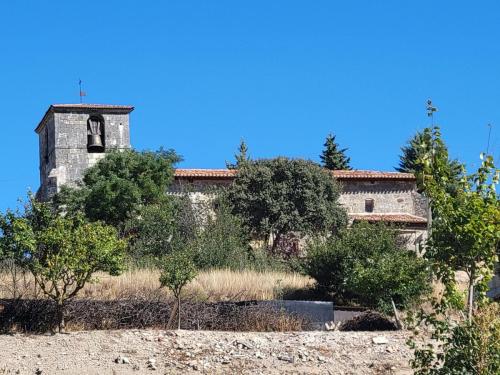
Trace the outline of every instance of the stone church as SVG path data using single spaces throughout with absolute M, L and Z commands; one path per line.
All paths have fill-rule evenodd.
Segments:
M 39 137 L 40 185 L 37 195 L 40 200 L 47 200 L 65 184 L 73 184 L 82 178 L 84 171 L 103 157 L 109 151 L 130 149 L 129 115 L 134 110 L 133 106 L 89 104 L 55 104 L 50 106 L 35 130 Z M 352 171 L 333 171 L 331 176 L 341 183 L 342 191 L 340 202 L 346 209 L 351 221 L 385 222 L 398 224 L 410 240 L 410 246 L 418 250 L 427 233 L 427 217 L 428 213 L 426 201 L 416 190 L 416 178 L 411 174 L 392 172 L 354 170 Z M 193 194 L 203 195 L 207 187 L 214 185 L 228 185 L 235 178 L 237 171 L 224 169 L 176 169 L 175 174 L 175 181 L 172 189 L 173 193 L 188 189 Z

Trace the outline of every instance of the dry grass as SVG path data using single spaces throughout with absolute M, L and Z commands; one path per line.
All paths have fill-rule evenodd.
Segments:
M 284 292 L 296 291 L 308 288 L 313 284 L 312 279 L 296 273 L 243 271 L 217 270 L 201 272 L 196 279 L 186 287 L 186 294 L 193 296 L 198 300 L 214 302 L 223 301 L 266 300 L 280 298 Z M 86 285 L 78 297 L 102 300 L 111 300 L 127 298 L 146 298 L 160 294 L 167 297 L 169 293 L 164 289 L 160 289 L 159 278 L 159 271 L 152 269 L 139 269 L 127 271 L 119 276 L 98 275 L 98 282 Z M 0 274 L 0 285 L 9 285 L 9 277 L 5 274 Z M 12 297 L 6 288 L 0 288 L 0 298 L 7 298 Z M 24 293 L 27 298 L 30 293 Z

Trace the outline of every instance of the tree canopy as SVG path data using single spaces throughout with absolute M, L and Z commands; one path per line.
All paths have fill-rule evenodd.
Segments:
M 341 150 L 339 146 L 335 141 L 335 136 L 329 133 L 324 144 L 324 149 L 320 157 L 323 166 L 330 170 L 351 170 L 350 163 L 350 158 L 346 156 L 347 147 Z
M 354 301 L 387 312 L 391 311 L 391 299 L 400 308 L 406 308 L 419 301 L 420 297 L 430 291 L 430 272 L 425 261 L 414 252 L 404 249 L 404 243 L 395 229 L 381 224 L 377 225 L 365 223 L 359 223 L 340 232 L 339 236 L 333 236 L 327 239 L 318 239 L 312 242 L 308 249 L 305 265 L 306 272 L 317 281 L 319 287 L 332 293 L 337 300 L 344 301 Z
M 282 236 L 290 232 L 297 231 L 304 234 L 313 232 L 330 233 L 334 232 L 346 224 L 346 214 L 338 202 L 340 188 L 329 173 L 319 166 L 312 162 L 304 160 L 280 157 L 273 159 L 252 161 L 245 164 L 239 171 L 235 180 L 228 190 L 227 195 L 228 201 L 232 206 L 233 213 L 239 215 L 254 234 L 265 240 L 271 238 L 273 247 L 277 244 Z
M 463 165 L 456 160 L 451 160 L 449 157 L 448 149 L 441 136 L 439 127 L 425 128 L 422 132 L 418 132 L 401 148 L 401 152 L 399 166 L 395 169 L 399 172 L 416 174 L 417 179 L 417 183 L 420 190 L 423 190 L 423 174 L 425 170 L 429 171 L 428 166 L 432 159 L 435 166 L 432 170 L 435 179 L 445 182 L 449 191 L 453 191 L 457 188 L 456 184 L 461 178 L 463 171 Z
M 65 211 L 83 211 L 88 219 L 94 221 L 100 220 L 115 226 L 119 226 L 134 215 L 141 206 L 158 203 L 164 199 L 166 191 L 173 178 L 173 165 L 181 159 L 172 151 L 160 150 L 156 152 L 141 152 L 133 151 L 113 152 L 108 154 L 94 166 L 88 169 L 85 174 L 80 188 L 64 188 L 54 199 L 55 204 Z
M 115 275 L 119 274 L 124 266 L 124 250 L 126 245 L 124 241 L 119 239 L 115 228 L 99 222 L 87 223 L 80 214 L 73 217 L 65 217 L 53 212 L 49 205 L 37 202 L 31 197 L 23 215 L 6 214 L 0 220 L 3 234 L 0 238 L 0 245 L 5 253 L 12 252 L 19 265 L 29 270 L 43 293 L 53 300 L 57 306 L 57 321 L 60 331 L 64 329 L 64 308 L 67 301 L 75 297 L 85 284 L 92 281 L 93 274 L 100 271 Z
M 238 150 L 238 153 L 234 155 L 235 159 L 235 163 L 232 163 L 226 162 L 226 167 L 229 169 L 239 169 L 245 163 L 249 161 L 250 159 L 247 154 L 248 154 L 248 149 L 247 145 L 244 140 L 241 140 Z

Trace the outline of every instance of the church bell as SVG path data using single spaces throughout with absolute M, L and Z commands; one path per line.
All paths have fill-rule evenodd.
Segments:
M 102 141 L 101 135 L 90 134 L 92 135 L 88 135 L 88 147 L 89 151 L 102 151 L 104 148 Z
M 103 132 L 103 125 L 98 119 L 94 118 L 90 118 L 88 122 L 88 138 L 87 147 L 89 152 L 104 152 L 103 136 L 102 138 Z

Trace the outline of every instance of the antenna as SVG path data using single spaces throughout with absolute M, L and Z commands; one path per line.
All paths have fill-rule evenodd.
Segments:
M 488 138 L 486 152 L 486 154 L 489 154 L 489 150 L 490 142 L 492 127 L 491 123 L 487 123 L 489 124 L 487 126 L 489 127 Z
M 83 80 L 79 79 L 79 88 L 80 104 L 84 103 L 83 102 L 83 97 L 87 95 L 85 91 L 82 90 L 82 81 Z

